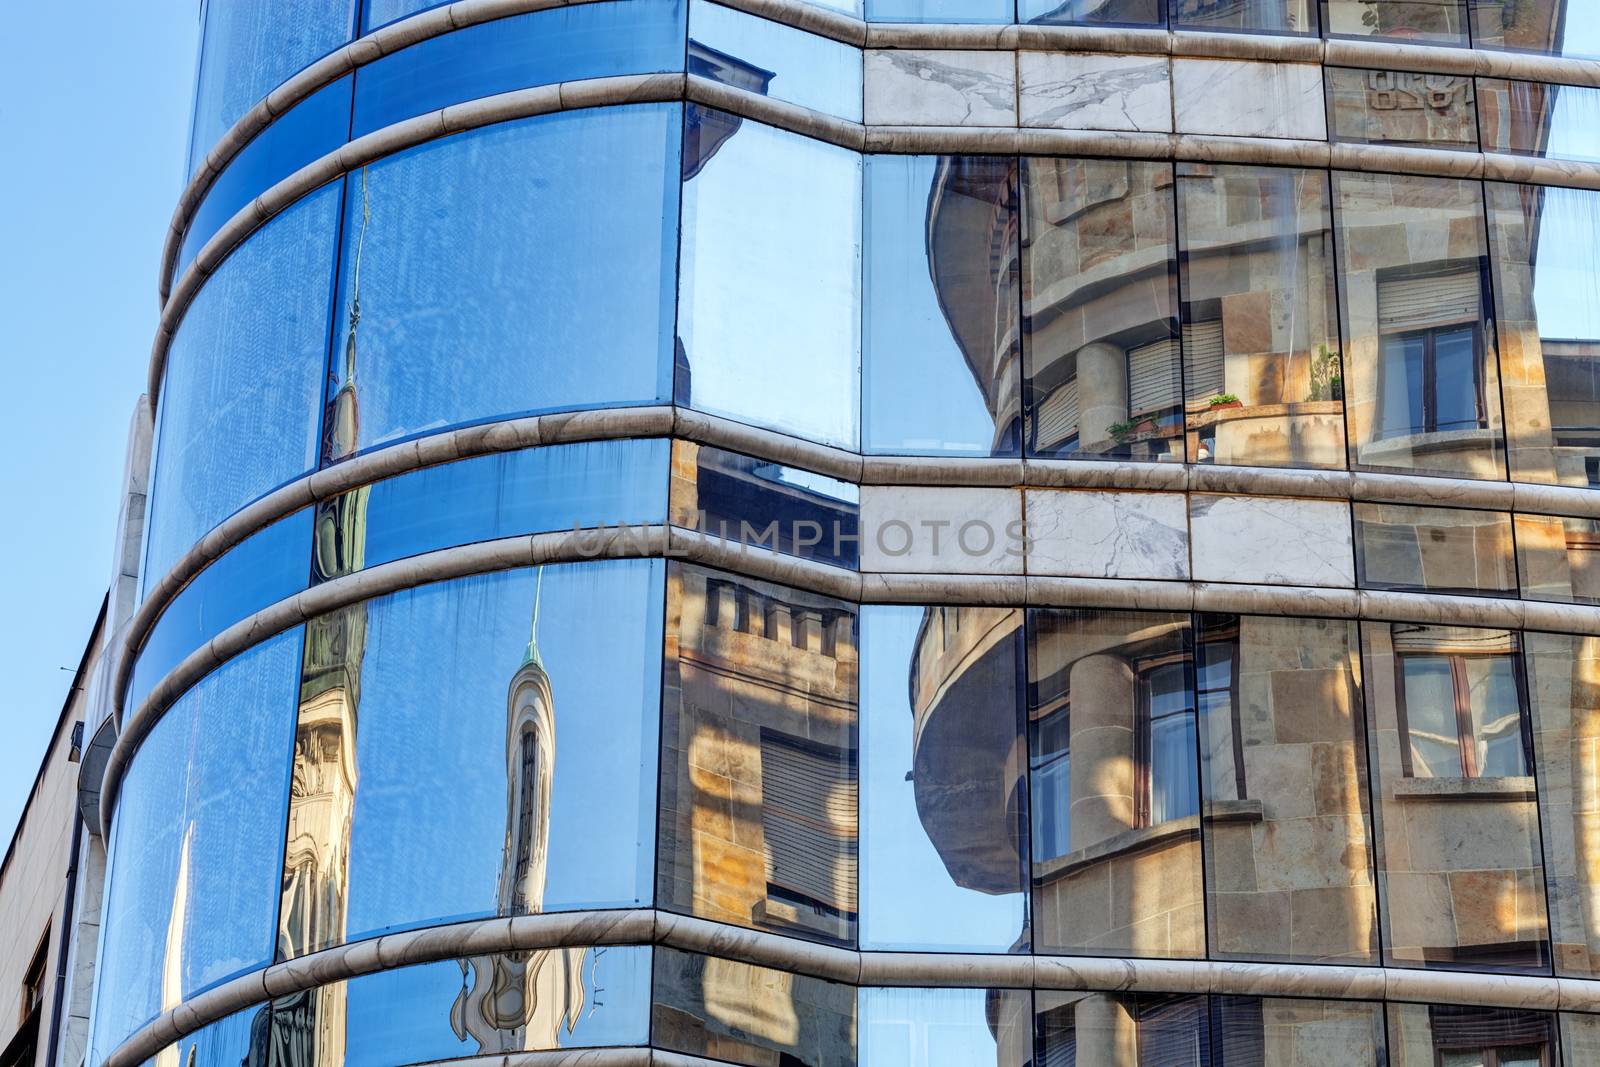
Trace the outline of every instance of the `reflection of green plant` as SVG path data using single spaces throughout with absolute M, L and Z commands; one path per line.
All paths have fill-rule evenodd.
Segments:
M 1213 407 L 1236 404 L 1240 403 L 1238 395 L 1230 393 L 1218 393 L 1209 398 L 1208 404 Z
M 1330 351 L 1326 343 L 1318 347 L 1318 356 L 1313 360 L 1310 370 L 1310 400 L 1315 401 L 1343 400 L 1343 384 L 1338 352 Z
M 1109 424 L 1107 431 L 1114 440 L 1121 441 L 1127 440 L 1134 433 L 1135 423 L 1131 421 L 1123 421 Z

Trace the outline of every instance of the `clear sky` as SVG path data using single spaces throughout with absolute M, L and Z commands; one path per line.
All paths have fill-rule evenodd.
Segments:
M 0 474 L 3 637 L 0 653 L 0 851 L 10 839 L 110 578 L 112 542 L 128 421 L 144 384 L 157 313 L 157 271 L 164 234 L 182 185 L 196 49 L 198 0 L 86 0 L 73 4 L 8 5 L 0 40 L 0 274 L 0 359 L 7 381 Z

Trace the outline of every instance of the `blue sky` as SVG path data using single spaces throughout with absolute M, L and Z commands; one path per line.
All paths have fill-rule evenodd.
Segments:
M 6 519 L 0 523 L 0 557 L 6 561 L 0 595 L 8 619 L 0 649 L 0 842 L 9 842 L 108 583 L 125 437 L 135 400 L 142 393 L 157 313 L 156 274 L 164 233 L 181 188 L 196 45 L 198 0 L 88 0 L 75 4 L 9 5 L 0 44 L 0 202 L 0 245 L 6 256 L 0 293 L 1 354 L 8 385 L 0 484 Z

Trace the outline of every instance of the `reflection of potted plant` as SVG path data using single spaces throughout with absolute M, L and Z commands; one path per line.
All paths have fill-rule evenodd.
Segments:
M 1242 407 L 1242 401 L 1233 393 L 1219 393 L 1210 397 L 1208 403 L 1212 411 L 1238 408 Z
M 1343 385 L 1338 353 L 1330 351 L 1327 344 L 1319 345 L 1317 358 L 1312 362 L 1310 370 L 1310 401 L 1339 401 L 1343 399 Z
M 1131 438 L 1135 430 L 1135 424 L 1131 421 L 1120 421 L 1109 425 L 1106 430 L 1116 442 L 1125 442 Z

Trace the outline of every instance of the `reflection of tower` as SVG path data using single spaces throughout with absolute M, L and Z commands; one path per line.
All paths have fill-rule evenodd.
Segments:
M 542 567 L 537 576 L 530 639 L 524 659 L 508 685 L 506 749 L 506 828 L 498 890 L 498 910 L 501 915 L 537 914 L 543 911 L 555 750 L 553 692 L 536 642 L 543 577 Z M 561 948 L 481 956 L 461 961 L 464 984 L 451 1010 L 451 1023 L 459 1039 L 474 1038 L 484 1053 L 560 1047 L 563 1029 L 569 1034 L 579 1020 L 584 1001 L 583 973 L 584 948 Z
M 351 273 L 351 292 L 347 335 L 343 350 L 342 373 L 330 365 L 329 384 L 332 390 L 325 406 L 323 452 L 324 462 L 331 462 L 348 457 L 356 450 L 359 440 L 359 411 L 355 380 L 357 357 L 357 334 L 361 318 L 360 301 L 361 267 L 366 233 L 370 222 L 370 207 L 368 199 L 367 173 L 364 167 L 361 172 L 361 221 Z
M 172 901 L 172 907 L 165 939 L 160 1003 L 162 1011 L 169 1011 L 182 1001 L 182 966 L 184 926 L 188 909 L 189 861 L 193 827 L 192 822 L 184 833 Z M 173 1044 L 164 1049 L 154 1060 L 154 1067 L 177 1067 L 179 1045 Z

